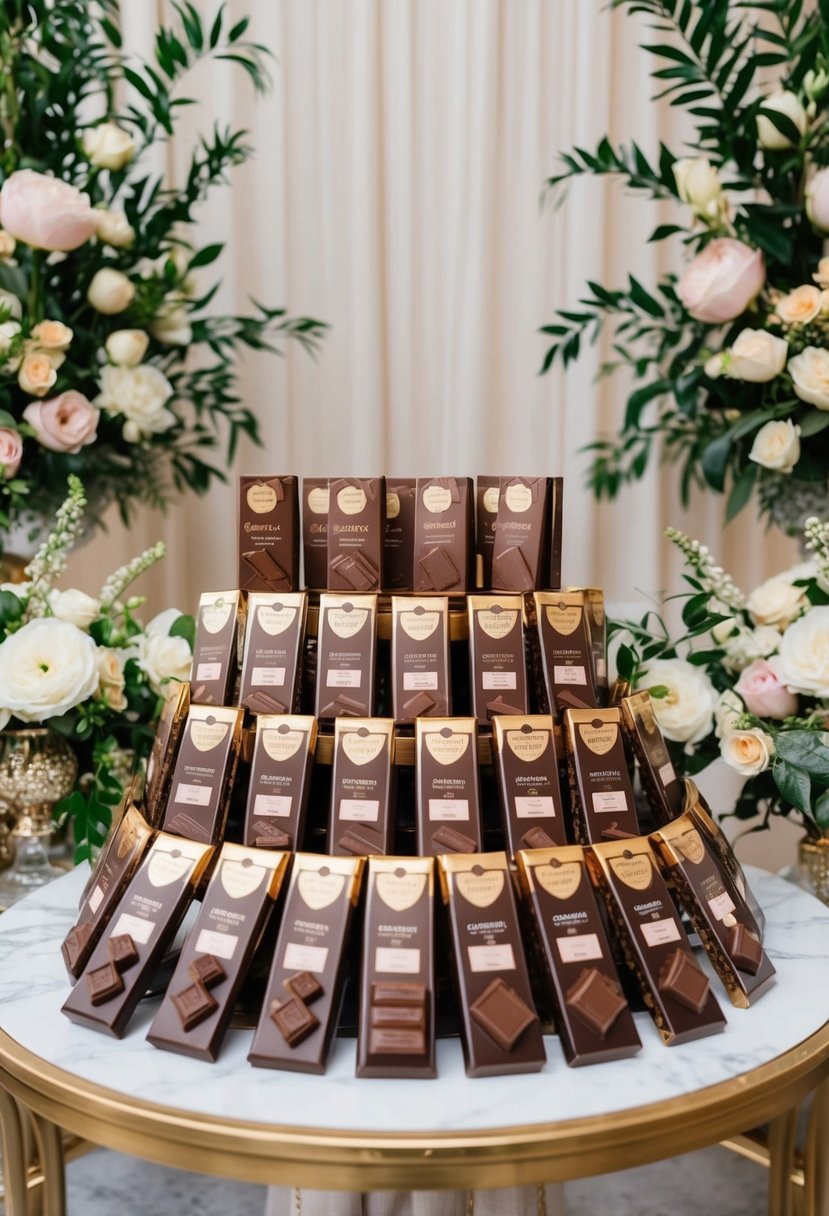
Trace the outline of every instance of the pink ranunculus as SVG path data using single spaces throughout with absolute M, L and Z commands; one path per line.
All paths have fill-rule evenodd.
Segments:
M 783 684 L 777 671 L 776 656 L 768 660 L 760 659 L 754 661 L 744 668 L 735 687 L 735 691 L 743 700 L 748 712 L 759 717 L 781 720 L 797 711 L 797 697 Z
M 694 318 L 709 324 L 721 324 L 734 319 L 744 312 L 763 287 L 766 271 L 762 253 L 733 238 L 719 238 L 714 240 L 692 260 L 681 276 L 677 285 L 679 298 Z
M 77 248 L 91 238 L 97 230 L 97 218 L 88 196 L 69 184 L 53 176 L 26 169 L 15 172 L 5 180 L 0 191 L 0 225 L 17 240 L 36 248 L 52 251 L 68 252 Z
M 49 400 L 31 402 L 23 412 L 24 419 L 35 429 L 37 441 L 43 446 L 55 452 L 77 453 L 84 446 L 96 440 L 100 410 L 92 405 L 84 395 L 74 390 L 69 390 Z
M 21 435 L 15 430 L 7 428 L 0 428 L 0 480 L 13 478 L 18 469 L 22 458 L 23 444 Z

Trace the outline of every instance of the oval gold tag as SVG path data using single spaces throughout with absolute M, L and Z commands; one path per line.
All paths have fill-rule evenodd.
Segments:
M 340 489 L 337 495 L 337 503 L 340 510 L 346 515 L 355 515 L 360 513 L 365 509 L 367 501 L 365 491 L 359 486 L 347 485 Z
M 504 890 L 505 872 L 501 870 L 484 870 L 480 875 L 469 871 L 453 875 L 456 888 L 468 902 L 479 908 L 486 908 L 496 901 Z
M 246 865 L 243 861 L 227 860 L 221 866 L 220 878 L 222 886 L 228 896 L 232 899 L 242 899 L 254 893 L 262 883 L 268 872 L 265 867 L 251 863 Z
M 277 497 L 274 488 L 268 484 L 254 485 L 247 490 L 246 498 L 248 506 L 254 513 L 259 514 L 267 513 L 273 510 L 277 502 Z
M 338 608 L 328 609 L 326 613 L 326 622 L 336 636 L 345 639 L 355 636 L 363 627 L 369 614 L 367 609 L 353 608 L 349 612 Z
M 597 755 L 603 755 L 610 751 L 616 743 L 618 734 L 618 725 L 614 723 L 603 723 L 597 727 L 590 723 L 580 723 L 579 728 L 580 738 L 590 751 Z
M 514 610 L 502 610 L 496 613 L 484 608 L 476 613 L 477 622 L 482 631 L 491 638 L 496 640 L 504 638 L 513 630 L 518 618 L 518 612 Z
M 282 733 L 277 729 L 264 729 L 261 734 L 263 748 L 269 757 L 278 762 L 284 762 L 299 751 L 306 739 L 305 733 L 300 731 L 289 731 Z
M 386 497 L 386 514 L 387 520 L 391 520 L 397 517 L 400 512 L 400 500 L 399 496 L 396 492 L 390 491 Z
M 563 863 L 559 866 L 543 865 L 532 868 L 532 875 L 539 885 L 552 896 L 561 900 L 568 900 L 575 894 L 581 882 L 583 868 L 581 862 Z
M 234 609 L 234 605 L 222 597 L 213 603 L 204 606 L 201 611 L 200 618 L 200 623 L 210 635 L 219 633 L 227 623 Z
M 525 733 L 520 730 L 506 731 L 506 740 L 510 749 L 519 760 L 529 763 L 536 760 L 545 752 L 550 742 L 550 731 L 532 731 Z
M 636 890 L 645 891 L 651 884 L 653 873 L 653 867 L 651 859 L 647 854 L 635 854 L 628 858 L 622 856 L 609 859 L 610 867 L 619 879 L 626 885 Z
M 327 514 L 329 510 L 329 489 L 326 487 L 316 487 L 309 492 L 307 499 L 308 506 L 312 513 L 317 514 Z
M 565 636 L 572 634 L 578 628 L 582 618 L 582 608 L 577 605 L 568 605 L 563 602 L 556 605 L 546 607 L 546 617 L 551 627 L 558 633 Z
M 343 750 L 348 758 L 356 765 L 365 765 L 376 759 L 384 749 L 388 736 L 381 733 L 370 733 L 362 736 L 358 730 L 344 732 L 341 737 Z
M 296 609 L 281 605 L 277 607 L 269 605 L 263 605 L 258 608 L 257 615 L 257 622 L 264 632 L 271 636 L 277 636 L 289 629 L 296 616 Z
M 426 611 L 419 613 L 412 611 L 401 613 L 399 617 L 400 623 L 406 634 L 414 640 L 424 640 L 433 634 L 440 624 L 441 614 L 437 612 Z
M 335 902 L 340 896 L 345 885 L 345 875 L 330 873 L 324 875 L 314 870 L 302 870 L 299 875 L 297 881 L 297 888 L 306 906 L 313 910 L 321 910 Z
M 532 490 L 524 483 L 520 481 L 509 484 L 505 491 L 505 502 L 510 511 L 517 513 L 524 513 L 531 507 L 533 500 Z
M 470 734 L 451 732 L 448 736 L 444 736 L 440 731 L 435 731 L 424 734 L 425 743 L 430 755 L 441 765 L 451 765 L 458 761 L 465 753 L 469 745 Z
M 446 487 L 439 485 L 431 485 L 426 487 L 422 494 L 422 501 L 424 506 L 432 513 L 442 513 L 451 507 L 452 498 L 450 490 Z
M 690 829 L 682 834 L 678 839 L 671 841 L 674 848 L 691 863 L 698 864 L 705 859 L 705 847 L 699 832 L 695 829 Z
M 405 873 L 398 875 L 392 872 L 381 872 L 376 875 L 375 881 L 377 894 L 388 907 L 397 912 L 403 912 L 418 903 L 426 889 L 427 875 L 422 873 Z
M 194 861 L 182 851 L 178 849 L 172 850 L 179 855 L 173 857 L 172 852 L 161 851 L 155 848 L 150 857 L 147 869 L 148 878 L 152 886 L 158 888 L 163 887 L 187 877 L 193 867 Z
M 190 729 L 190 737 L 195 747 L 202 752 L 210 751 L 221 743 L 227 735 L 229 728 L 228 724 L 216 721 L 211 722 L 196 719 L 191 722 Z

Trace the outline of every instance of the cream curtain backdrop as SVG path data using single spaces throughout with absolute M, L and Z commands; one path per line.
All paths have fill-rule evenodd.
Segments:
M 667 522 L 687 527 L 710 544 L 745 586 L 794 559 L 793 545 L 761 530 L 748 515 L 722 532 L 722 499 L 700 496 L 687 516 L 678 509 L 673 474 L 656 469 L 613 504 L 597 505 L 585 489 L 582 445 L 616 427 L 622 406 L 621 382 L 593 382 L 601 351 L 592 349 L 569 374 L 537 375 L 545 344 L 536 331 L 556 305 L 574 304 L 587 277 L 616 285 L 631 269 L 647 283 L 670 251 L 645 243 L 659 210 L 651 202 L 626 197 L 617 183 L 578 182 L 557 213 L 541 204 L 542 182 L 555 168 L 557 152 L 575 142 L 589 146 L 603 133 L 653 149 L 661 137 L 676 147 L 682 142 L 675 111 L 651 103 L 639 20 L 608 11 L 604 0 L 231 0 L 233 17 L 252 13 L 252 34 L 274 51 L 272 94 L 255 100 L 242 74 L 214 66 L 186 83 L 203 104 L 174 142 L 153 152 L 173 177 L 197 125 L 229 122 L 249 128 L 258 156 L 204 212 L 198 241 L 228 240 L 221 305 L 241 308 L 250 295 L 325 319 L 332 327 L 316 362 L 292 346 L 282 359 L 259 355 L 246 360 L 241 388 L 260 419 L 265 448 L 243 450 L 234 472 L 358 473 L 547 472 L 567 475 L 565 578 L 604 585 L 611 600 L 630 603 L 677 585 L 678 564 L 661 534 Z M 145 512 L 127 533 L 119 524 L 75 560 L 88 587 L 129 552 L 163 536 L 171 555 L 145 583 L 153 605 L 194 609 L 199 592 L 235 584 L 234 479 L 204 499 L 186 498 L 165 518 Z M 126 47 L 147 55 L 164 3 L 122 0 Z

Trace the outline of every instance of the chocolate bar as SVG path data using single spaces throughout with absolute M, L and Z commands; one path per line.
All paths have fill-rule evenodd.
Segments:
M 476 506 L 475 524 L 476 546 L 476 587 L 487 590 L 492 588 L 492 555 L 494 546 L 501 477 L 495 476 L 479 475 L 476 480 L 475 502 Z
M 240 683 L 239 704 L 258 714 L 291 713 L 297 707 L 301 672 L 301 657 L 304 640 L 307 610 L 307 595 L 303 593 L 251 593 L 248 599 L 248 616 Z
M 530 634 L 535 654 L 535 670 L 544 677 L 536 685 L 536 695 L 539 706 L 558 720 L 564 708 L 581 708 L 598 706 L 598 699 L 594 670 L 594 654 L 587 616 L 588 600 L 584 592 L 535 592 L 532 601 L 533 620 Z
M 257 847 L 297 849 L 302 848 L 318 730 L 316 721 L 312 716 L 260 715 L 257 720 L 255 741 L 250 773 L 243 837 L 243 843 Z
M 519 596 L 472 595 L 468 597 L 470 674 L 473 714 L 485 724 L 494 714 L 526 714 L 528 710 L 528 692 L 526 670 L 523 598 Z
M 609 696 L 607 665 L 607 642 L 604 591 L 600 588 L 578 587 L 567 587 L 567 593 L 583 596 L 585 604 L 585 618 L 592 662 L 592 672 L 598 706 L 603 707 L 608 706 Z
M 732 879 L 739 892 L 745 900 L 759 930 L 762 934 L 765 924 L 765 915 L 748 883 L 744 870 L 730 842 L 717 821 L 712 815 L 710 809 L 693 781 L 685 776 L 681 782 L 684 792 L 684 804 L 706 841 L 713 849 L 725 871 Z
M 639 830 L 632 786 L 628 770 L 621 727 L 621 711 L 616 708 L 580 710 L 567 709 L 564 714 L 564 730 L 574 827 L 577 840 L 583 843 L 599 841 L 608 829 L 639 835 Z
M 542 828 L 535 826 L 525 833 L 521 839 L 521 843 L 525 848 L 534 849 L 556 847 L 558 842 L 554 841 Z
M 416 1029 L 423 1033 L 425 1032 L 425 1002 L 418 1005 L 404 1005 L 400 1006 L 386 1005 L 371 1005 L 371 1029 Z
M 317 719 L 329 719 L 343 716 L 372 717 L 374 712 L 375 692 L 375 664 L 377 595 L 356 595 L 352 596 L 323 594 L 320 599 L 315 707 Z
M 339 1011 L 345 970 L 346 952 L 354 909 L 359 900 L 365 860 L 361 857 L 331 857 L 298 853 L 294 857 L 288 890 L 264 1000 L 248 1058 L 255 1066 L 323 1074 Z M 303 1001 L 313 1002 L 314 1017 L 320 1025 L 311 1028 L 302 1040 L 289 1044 L 270 1016 L 271 1002 L 283 1003 L 286 990 Z M 313 996 L 312 979 L 320 991 Z M 303 991 L 295 991 L 298 983 Z
M 168 689 L 157 725 L 147 765 L 143 797 L 144 818 L 151 827 L 158 824 L 165 806 L 170 782 L 190 702 L 190 684 L 185 682 L 171 685 Z
M 132 937 L 128 934 L 120 934 L 109 939 L 108 946 L 110 959 L 119 972 L 127 971 L 138 962 L 138 952 Z
M 519 717 L 494 718 L 493 723 L 492 750 L 502 818 L 508 850 L 512 857 L 520 847 L 542 847 L 566 844 L 564 812 L 559 779 L 559 764 L 552 718 L 548 715 L 526 715 Z M 527 842 L 530 831 L 540 831 L 544 839 L 539 846 Z
M 415 478 L 386 478 L 386 518 L 384 536 L 384 589 L 391 591 L 411 591 L 413 587 L 413 567 L 415 498 L 416 482 Z
M 395 982 L 391 981 L 373 983 L 370 995 L 370 1002 L 373 1007 L 394 1006 L 408 1006 L 422 1008 L 427 1000 L 428 992 L 426 984 L 406 981 Z
M 448 597 L 435 596 L 415 598 L 392 596 L 392 692 L 394 717 L 396 721 L 410 721 L 419 716 L 447 716 L 451 711 Z
M 645 690 L 623 697 L 620 702 L 623 729 L 637 762 L 642 785 L 654 816 L 659 824 L 668 823 L 682 813 L 684 797 L 682 782 L 677 774 L 654 714 L 649 692 Z
M 332 853 L 359 856 L 381 855 L 389 851 L 382 847 L 383 842 L 378 833 L 369 828 L 353 826 L 340 836 L 332 848 Z
M 270 1004 L 269 1016 L 279 1030 L 285 1042 L 289 1047 L 294 1048 L 306 1039 L 320 1024 L 318 1019 L 297 995 L 280 1000 L 272 1000 Z
M 525 707 L 505 701 L 502 695 L 500 695 L 492 700 L 486 701 L 485 706 L 486 714 L 490 719 L 498 715 L 510 716 L 514 717 L 519 716 L 523 716 L 526 712 Z
M 482 847 L 477 744 L 477 720 L 473 718 L 418 718 L 416 722 L 416 821 L 418 854 L 432 855 L 432 839 L 436 829 L 445 824 L 455 826 L 466 836 L 473 838 L 476 852 Z
M 550 537 L 549 530 L 550 478 L 501 477 L 499 499 L 492 559 L 492 586 L 494 590 L 525 592 L 549 586 Z
M 394 801 L 394 756 L 395 752 L 394 721 L 390 719 L 338 717 L 335 721 L 334 756 L 331 786 L 331 808 L 327 842 L 328 852 L 334 854 L 368 855 L 374 853 L 390 853 L 393 849 L 395 825 L 391 812 Z
M 247 591 L 270 592 L 289 592 L 299 589 L 299 519 L 297 479 L 292 476 L 240 476 L 239 481 L 238 542 L 239 564 L 239 587 Z
M 472 488 L 470 478 L 418 478 L 416 490 L 414 558 L 414 590 L 419 593 L 440 592 L 464 592 L 474 587 L 473 552 Z
M 286 853 L 252 850 L 236 844 L 224 843 L 193 927 L 184 942 L 171 982 L 146 1036 L 155 1047 L 215 1062 L 253 956 L 270 917 L 288 867 L 289 857 Z M 194 978 L 194 972 L 209 977 L 210 990 L 201 978 Z M 219 978 L 216 962 L 225 975 Z
M 191 685 L 191 701 L 195 703 L 221 706 L 233 704 L 241 638 L 245 616 L 244 604 L 238 590 L 203 593 L 200 597 L 194 646 Z
M 333 591 L 378 592 L 383 584 L 383 557 L 386 495 L 384 478 L 332 478 L 329 482 L 327 549 L 327 587 Z
M 327 584 L 327 545 L 329 498 L 329 485 L 328 478 L 303 478 L 302 487 L 302 515 L 304 584 L 307 588 L 324 589 Z
M 239 755 L 243 710 L 233 708 L 191 705 L 189 710 L 162 824 L 163 830 L 204 843 L 216 843 L 222 836 Z
M 444 824 L 437 831 L 433 833 L 430 839 L 432 856 L 444 853 L 474 853 L 479 851 L 476 840 Z
M 732 927 L 729 939 L 728 952 L 738 969 L 752 976 L 756 975 L 763 960 L 764 954 L 761 941 L 758 936 L 745 925 L 738 922 Z

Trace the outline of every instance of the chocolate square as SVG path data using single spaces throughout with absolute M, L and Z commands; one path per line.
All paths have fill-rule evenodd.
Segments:
M 226 972 L 221 962 L 211 954 L 203 954 L 193 959 L 188 968 L 188 974 L 194 981 L 200 982 L 207 990 L 222 982 L 226 977 Z
M 183 1030 L 187 1032 L 193 1029 L 214 1013 L 218 1008 L 218 1002 L 201 982 L 196 981 L 191 985 L 172 995 L 171 1000 L 180 1018 Z
M 473 853 L 478 851 L 477 844 L 475 840 L 456 830 L 444 824 L 431 837 L 432 852 L 436 855 L 443 853 Z
M 757 975 L 763 956 L 763 948 L 759 939 L 748 927 L 741 923 L 737 923 L 732 929 L 729 937 L 728 952 L 738 969 L 752 975 Z
M 74 973 L 77 964 L 91 936 L 93 929 L 92 923 L 86 922 L 75 926 L 67 935 L 61 947 L 64 958 L 70 972 Z
M 128 934 L 120 934 L 109 938 L 108 945 L 109 957 L 119 973 L 126 971 L 139 961 L 139 953 L 132 937 Z
M 426 1054 L 426 1039 L 424 1027 L 407 1029 L 393 1028 L 381 1028 L 373 1026 L 369 1032 L 369 1053 L 373 1056 L 381 1056 L 385 1055 L 397 1057 L 422 1056 Z
M 691 954 L 677 947 L 668 957 L 660 970 L 658 981 L 659 990 L 668 995 L 693 1012 L 700 1013 L 707 1002 L 710 986 L 709 981 Z
M 94 1007 L 106 1003 L 123 991 L 124 987 L 124 982 L 114 963 L 108 962 L 88 972 L 86 976 L 90 1002 Z
M 575 982 L 566 992 L 565 1003 L 572 1013 L 589 1029 L 603 1040 L 615 1023 L 618 1017 L 627 1006 L 627 1002 L 622 994 L 620 986 L 593 966 L 583 970 Z
M 380 983 L 376 982 L 372 985 L 371 996 L 371 1005 L 375 1007 L 384 1006 L 425 1006 L 427 992 L 424 984 L 405 981 L 389 981 Z
M 514 990 L 499 977 L 493 980 L 469 1007 L 472 1018 L 504 1051 L 512 1051 L 524 1032 L 538 1020 L 535 1012 L 527 1006 Z
M 381 855 L 385 853 L 382 840 L 378 833 L 363 825 L 353 825 L 336 841 L 340 850 L 353 856 L 362 856 Z
M 292 996 L 283 1001 L 274 1000 L 271 1004 L 270 1011 L 270 1017 L 280 1031 L 286 1043 L 292 1047 L 300 1043 L 320 1025 L 316 1017 L 297 996 Z
M 309 971 L 301 971 L 283 981 L 285 988 L 307 1005 L 312 1003 L 323 994 L 323 987 L 317 977 Z
M 542 828 L 535 826 L 527 831 L 521 839 L 521 844 L 528 848 L 533 849 L 556 847 L 557 842 L 552 839 Z
M 372 1028 L 413 1029 L 425 1030 L 425 1005 L 376 1005 L 371 1007 L 370 1023 Z

